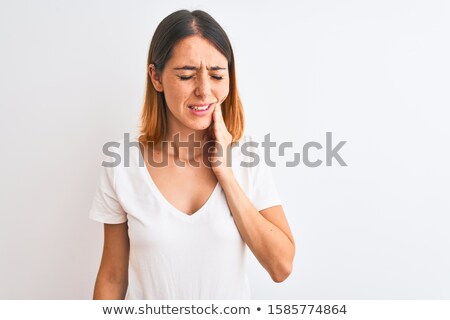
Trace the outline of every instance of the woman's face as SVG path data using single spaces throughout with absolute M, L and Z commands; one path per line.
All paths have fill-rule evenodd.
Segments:
M 169 110 L 168 115 L 169 127 L 172 132 L 176 131 L 203 130 L 208 128 L 212 121 L 212 115 L 215 105 L 219 107 L 226 98 L 229 92 L 229 76 L 228 63 L 226 57 L 221 53 L 207 40 L 199 36 L 190 36 L 180 41 L 173 49 L 172 56 L 165 64 L 159 83 L 161 91 L 155 86 L 156 89 L 163 92 Z M 198 110 L 191 109 L 195 106 Z M 200 110 L 207 107 L 204 111 Z

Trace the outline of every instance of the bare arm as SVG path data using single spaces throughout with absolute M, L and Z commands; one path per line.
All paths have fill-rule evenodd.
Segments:
M 211 137 L 216 143 L 215 150 L 209 152 L 209 161 L 213 164 L 212 169 L 216 176 L 225 193 L 229 207 L 241 236 L 260 263 L 269 273 L 272 279 L 276 282 L 282 282 L 288 277 L 292 270 L 295 251 L 295 243 L 284 213 L 282 206 L 278 205 L 258 211 L 250 201 L 247 196 L 241 188 L 234 175 L 232 168 L 228 164 L 229 149 L 233 138 L 226 126 L 222 114 L 222 108 L 215 103 L 213 115 L 214 124 L 210 133 Z M 221 152 L 218 150 L 227 150 L 227 152 Z
M 247 244 L 257 259 L 270 275 L 273 281 L 278 282 L 282 282 L 288 277 L 292 270 L 295 251 L 295 243 L 283 210 L 280 205 L 267 208 L 258 212 L 241 188 L 234 176 L 230 176 L 226 179 L 222 180 L 221 184 L 224 190 L 229 206 L 238 229 L 243 239 Z
M 128 273 L 129 251 L 129 243 L 127 222 L 119 224 L 104 224 L 104 244 L 102 258 L 95 285 L 93 297 L 94 300 L 117 300 L 124 299 L 128 285 Z

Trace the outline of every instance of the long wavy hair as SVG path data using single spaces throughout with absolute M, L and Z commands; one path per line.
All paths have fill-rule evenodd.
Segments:
M 198 35 L 210 41 L 215 47 L 220 52 L 227 58 L 229 74 L 229 93 L 227 97 L 223 102 L 221 106 L 224 120 L 226 126 L 233 138 L 233 142 L 237 141 L 242 137 L 244 130 L 244 116 L 243 107 L 238 92 L 236 80 L 234 56 L 231 44 L 225 32 L 215 19 L 205 12 L 200 10 L 191 11 L 185 10 L 179 10 L 169 15 L 160 22 L 152 38 L 149 50 L 147 62 L 147 71 L 146 92 L 141 114 L 140 134 L 139 141 L 143 143 L 152 141 L 154 144 L 158 144 L 165 136 L 167 132 L 167 109 L 165 102 L 164 93 L 156 91 L 153 85 L 148 72 L 148 68 L 150 64 L 154 64 L 157 72 L 162 72 L 166 63 L 171 57 L 174 46 L 180 41 L 185 38 L 194 35 Z

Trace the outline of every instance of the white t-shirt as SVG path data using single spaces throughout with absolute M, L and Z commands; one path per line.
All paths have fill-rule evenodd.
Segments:
M 104 156 L 104 161 L 111 163 L 118 160 L 118 154 L 121 160 L 118 165 L 110 167 L 102 166 L 100 178 L 89 215 L 91 219 L 103 223 L 116 224 L 128 221 L 128 233 L 130 241 L 129 272 L 129 283 L 125 299 L 251 299 L 251 293 L 246 271 L 246 257 L 249 251 L 235 224 L 222 187 L 218 183 L 206 203 L 192 215 L 188 215 L 175 208 L 159 191 L 145 166 L 136 138 L 132 140 L 133 146 L 126 148 L 124 139 L 117 141 L 119 148 L 108 148 L 116 156 Z M 244 135 L 240 140 L 238 146 L 232 149 L 232 168 L 237 180 L 249 199 L 258 211 L 281 203 L 271 172 L 271 167 L 267 166 L 263 158 L 264 150 L 260 145 L 261 139 L 255 140 L 249 135 Z M 255 157 L 250 158 L 250 153 L 259 155 L 259 165 L 247 168 L 244 163 L 252 163 Z M 249 145 L 256 142 L 260 143 L 257 147 Z

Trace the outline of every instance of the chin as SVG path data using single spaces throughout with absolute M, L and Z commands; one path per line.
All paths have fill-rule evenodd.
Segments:
M 209 128 L 209 127 L 211 123 L 212 122 L 207 123 L 209 122 L 204 122 L 204 123 L 192 126 L 190 127 L 194 130 L 201 131 Z
M 203 130 L 208 129 L 212 122 L 212 119 L 209 120 L 209 121 L 205 119 L 198 120 L 190 123 L 186 126 L 194 130 Z

